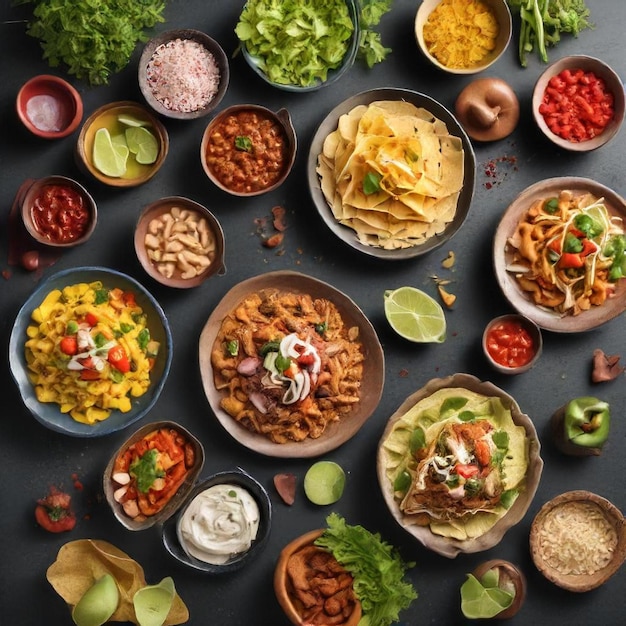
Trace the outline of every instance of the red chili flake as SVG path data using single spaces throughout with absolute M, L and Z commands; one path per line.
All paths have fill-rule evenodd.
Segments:
M 284 221 L 285 217 L 285 211 L 284 207 L 280 206 L 276 206 L 272 208 L 273 222 L 274 229 L 282 233 L 286 228 L 286 226 Z
M 2 272 L 2 276 L 5 280 L 9 280 L 11 278 L 12 274 L 10 270 L 3 270 Z
M 495 180 L 491 181 L 484 182 L 484 187 L 487 189 L 492 189 L 495 185 L 499 185 L 507 176 L 509 171 L 517 171 L 517 157 L 513 156 L 504 155 L 490 160 L 482 166 L 484 170 L 484 176 Z M 499 166 L 505 166 L 506 169 L 503 172 L 499 171 Z
M 406 369 L 401 369 L 399 373 L 400 377 L 407 377 L 409 374 L 408 370 Z

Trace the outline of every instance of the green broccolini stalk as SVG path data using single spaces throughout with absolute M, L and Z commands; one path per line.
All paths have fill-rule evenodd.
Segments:
M 527 55 L 536 48 L 538 55 L 544 63 L 548 62 L 547 46 L 555 46 L 560 40 L 562 34 L 567 33 L 577 37 L 581 31 L 587 28 L 593 28 L 593 24 L 589 21 L 590 11 L 583 0 L 507 0 L 510 8 L 518 11 L 521 19 L 518 52 L 519 60 L 522 67 L 527 67 Z

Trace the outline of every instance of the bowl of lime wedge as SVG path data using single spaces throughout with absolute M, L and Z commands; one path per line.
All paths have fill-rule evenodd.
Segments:
M 148 181 L 157 173 L 165 161 L 169 148 L 169 137 L 165 126 L 148 108 L 131 101 L 119 101 L 106 104 L 94 111 L 85 122 L 82 127 L 77 141 L 75 154 L 78 165 L 83 171 L 104 184 L 115 187 L 135 187 Z

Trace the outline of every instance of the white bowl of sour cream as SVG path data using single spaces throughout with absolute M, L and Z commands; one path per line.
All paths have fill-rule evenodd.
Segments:
M 176 516 L 163 526 L 163 541 L 168 552 L 178 560 L 195 569 L 210 573 L 226 573 L 241 568 L 261 550 L 268 538 L 271 524 L 271 504 L 269 496 L 263 486 L 244 471 L 238 470 L 217 473 L 197 484 Z

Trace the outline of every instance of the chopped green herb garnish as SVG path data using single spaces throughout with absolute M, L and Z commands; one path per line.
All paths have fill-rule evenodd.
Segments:
M 99 289 L 95 290 L 95 296 L 94 303 L 97 304 L 102 304 L 108 302 L 109 296 L 109 290 L 102 288 L 103 289 Z
M 226 350 L 230 356 L 235 356 L 238 354 L 239 350 L 239 344 L 238 340 L 231 340 L 226 343 Z
M 164 470 L 157 467 L 157 457 L 158 453 L 156 449 L 150 449 L 132 464 L 131 464 L 129 473 L 137 479 L 137 487 L 141 493 L 146 493 L 154 483 L 156 479 L 165 476 Z
M 368 172 L 365 176 L 363 180 L 363 193 L 366 195 L 371 195 L 380 191 L 380 181 L 382 180 L 382 176 L 375 172 Z
M 250 138 L 246 136 L 237 136 L 235 139 L 235 148 L 240 151 L 251 152 L 252 150 L 252 142 Z
M 150 341 L 150 333 L 149 329 L 145 328 L 140 331 L 137 337 L 137 341 L 140 348 L 145 351 Z

